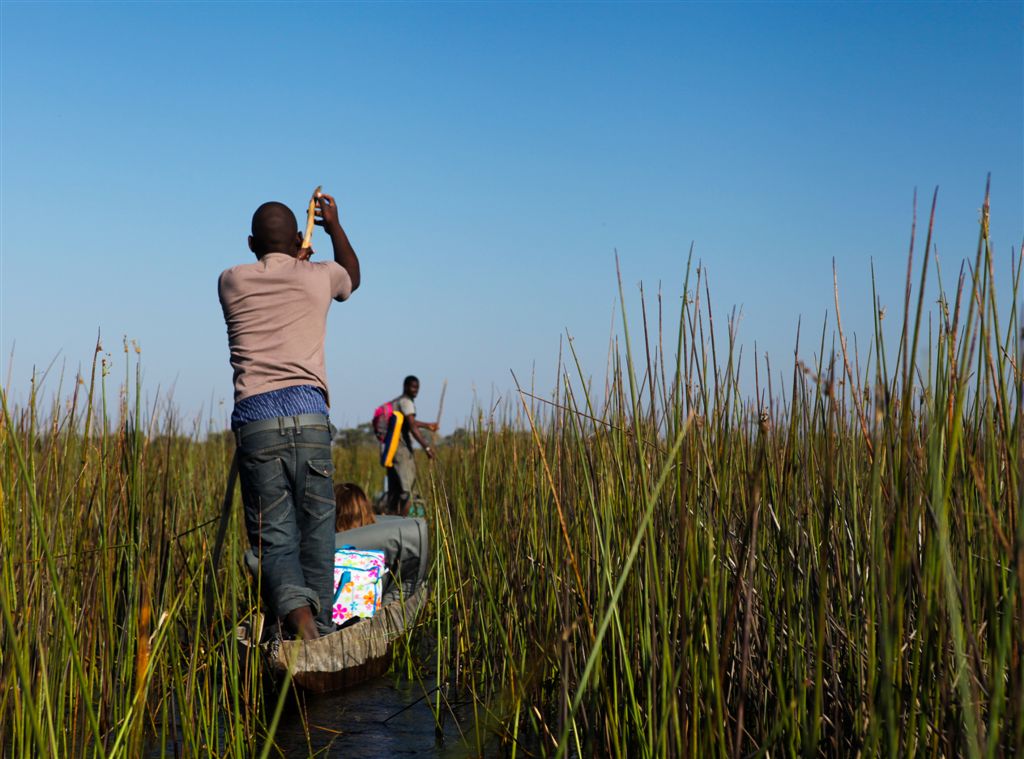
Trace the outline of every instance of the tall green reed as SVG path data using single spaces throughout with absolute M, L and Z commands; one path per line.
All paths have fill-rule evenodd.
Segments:
M 241 662 L 234 641 L 234 623 L 253 609 L 256 595 L 241 572 L 241 541 L 235 529 L 224 562 L 212 619 L 203 619 L 203 575 L 210 558 L 211 529 L 233 445 L 225 435 L 204 438 L 198 421 L 190 435 L 183 434 L 173 408 L 142 407 L 138 349 L 125 341 L 125 374 L 115 409 L 107 405 L 112 360 L 98 341 L 89 375 L 75 378 L 68 393 L 62 375 L 49 407 L 40 399 L 47 377 L 38 375 L 27 403 L 14 409 L 3 391 L 3 424 L 0 434 L 2 540 L 0 606 L 3 622 L 3 686 L 0 690 L 0 753 L 11 756 L 138 756 L 143 753 L 252 756 L 265 742 L 266 707 L 253 662 Z
M 728 320 L 726 343 L 717 342 L 706 272 L 689 262 L 677 330 L 666 353 L 661 300 L 652 315 L 641 291 L 641 341 L 636 340 L 620 287 L 621 339 L 612 349 L 604 393 L 597 393 L 573 351 L 571 337 L 558 388 L 547 399 L 524 387 L 493 417 L 478 416 L 467 442 L 427 472 L 440 544 L 435 575 L 440 675 L 470 690 L 484 722 L 511 755 L 730 756 L 757 754 L 1012 755 L 1021 745 L 1024 697 L 1020 652 L 1022 612 L 1022 349 L 1018 316 L 1020 258 L 1014 257 L 1010 308 L 998 306 L 986 197 L 976 256 L 951 295 L 942 290 L 939 313 L 926 315 L 934 204 L 919 265 L 911 242 L 903 322 L 891 333 L 878 312 L 866 356 L 843 330 L 837 288 L 834 330 L 825 325 L 813 345 L 814 361 L 805 363 L 798 333 L 788 395 L 766 358 L 754 357 L 754 399 L 746 395 L 735 319 Z

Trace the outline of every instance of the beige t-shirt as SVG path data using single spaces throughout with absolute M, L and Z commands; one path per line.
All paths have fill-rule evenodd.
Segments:
M 344 301 L 352 292 L 350 276 L 342 266 L 333 261 L 320 262 L 300 261 L 284 253 L 267 253 L 256 262 L 232 267 L 221 273 L 218 283 L 218 292 L 227 328 L 231 362 L 234 372 L 234 402 L 254 395 L 296 385 L 312 385 L 322 389 L 329 404 L 324 355 L 326 317 L 332 299 Z

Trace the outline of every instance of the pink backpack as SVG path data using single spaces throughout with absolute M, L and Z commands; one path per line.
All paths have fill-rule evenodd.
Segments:
M 372 418 L 372 429 L 378 440 L 382 443 L 385 441 L 388 431 L 389 423 L 394 412 L 392 401 L 388 401 L 376 408 Z

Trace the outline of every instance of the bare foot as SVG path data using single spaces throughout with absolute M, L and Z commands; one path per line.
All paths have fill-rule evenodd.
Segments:
M 320 637 L 310 606 L 303 606 L 288 613 L 285 619 L 286 626 L 298 637 L 304 640 L 311 640 Z

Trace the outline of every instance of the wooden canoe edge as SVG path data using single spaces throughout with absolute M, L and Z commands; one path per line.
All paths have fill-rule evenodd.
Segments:
M 386 605 L 372 618 L 309 642 L 299 641 L 277 641 L 259 645 L 267 665 L 276 679 L 283 679 L 291 663 L 293 682 L 309 692 L 322 693 L 343 689 L 384 673 L 391 664 L 392 645 L 417 619 L 429 595 L 428 586 L 424 583 L 410 597 Z M 255 636 L 239 635 L 239 645 L 246 649 L 251 648 L 252 640 L 260 640 Z M 254 631 L 261 629 L 262 621 L 259 617 L 252 625 Z

